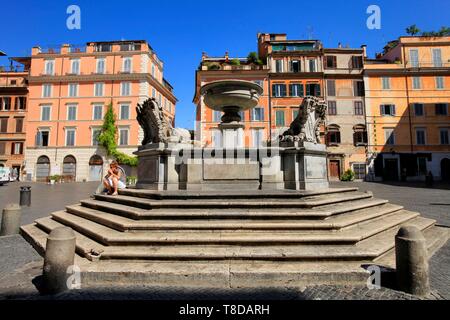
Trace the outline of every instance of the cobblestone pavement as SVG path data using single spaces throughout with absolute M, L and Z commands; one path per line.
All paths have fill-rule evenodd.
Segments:
M 420 298 L 385 288 L 370 290 L 366 287 L 344 286 L 311 286 L 301 289 L 284 288 L 270 289 L 241 289 L 175 288 L 167 288 L 143 286 L 138 287 L 84 288 L 80 290 L 74 290 L 55 296 L 41 296 L 33 283 L 42 272 L 43 259 L 19 235 L 9 237 L 0 237 L 0 299 L 60 299 L 83 300 L 105 299 L 132 300 L 146 299 L 155 300 L 318 300 L 415 300 Z M 439 203 L 450 202 L 449 196 L 450 190 L 443 188 L 429 189 L 418 186 L 394 186 L 375 183 L 333 183 L 333 186 L 356 186 L 363 190 L 370 190 L 374 192 L 375 197 L 387 199 L 394 203 L 404 205 L 408 210 L 419 211 L 425 216 L 436 219 L 442 225 L 450 225 L 449 206 L 436 206 L 429 203 Z M 53 186 L 41 184 L 25 184 L 32 185 L 32 208 L 24 208 L 22 223 L 27 224 L 40 217 L 48 216 L 51 212 L 64 209 L 65 205 L 77 203 L 80 199 L 88 198 L 97 187 L 97 183 L 79 183 Z M 431 296 L 421 299 L 450 299 L 450 241 L 430 260 L 430 274 L 432 290 Z M 19 186 L 24 184 L 14 183 L 0 188 L 0 207 L 9 202 L 19 202 Z
M 437 184 L 432 188 L 425 187 L 425 183 L 402 183 L 400 182 L 391 184 L 370 182 L 332 182 L 331 187 L 357 187 L 362 191 L 372 191 L 375 197 L 388 200 L 392 203 L 402 205 L 408 210 L 419 212 L 425 217 L 435 219 L 439 225 L 450 227 L 450 184 L 441 185 Z
M 50 213 L 64 209 L 66 205 L 77 204 L 81 200 L 89 198 L 94 192 L 101 182 L 75 183 L 70 183 L 51 185 L 40 183 L 13 182 L 0 187 L 0 211 L 9 203 L 19 203 L 20 195 L 20 186 L 31 186 L 31 207 L 24 207 L 22 210 L 22 225 L 29 224 L 39 218 L 45 217 L 50 215 Z

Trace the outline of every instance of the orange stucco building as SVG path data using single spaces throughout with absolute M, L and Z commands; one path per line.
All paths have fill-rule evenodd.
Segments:
M 28 107 L 28 73 L 30 65 L 30 58 L 10 58 L 10 66 L 0 66 L 0 166 L 10 168 L 15 179 L 19 177 L 24 166 L 25 135 L 26 129 L 26 118 Z
M 326 128 L 324 128 L 323 140 L 329 146 L 328 169 L 330 178 L 339 179 L 342 173 L 349 168 L 357 172 L 359 179 L 364 179 L 366 171 L 366 153 L 367 139 L 364 108 L 363 66 L 364 48 L 352 49 L 346 48 L 324 49 L 321 42 L 317 40 L 288 40 L 286 34 L 275 34 L 261 33 L 257 35 L 259 64 L 246 58 L 231 58 L 226 54 L 222 57 L 208 57 L 205 53 L 196 74 L 196 90 L 194 101 L 197 108 L 197 124 L 196 128 L 197 138 L 203 146 L 221 146 L 221 133 L 218 127 L 221 114 L 208 108 L 200 95 L 200 88 L 209 82 L 221 79 L 237 79 L 253 81 L 261 85 L 264 91 L 259 104 L 254 110 L 243 113 L 245 127 L 243 140 L 245 147 L 255 147 L 264 145 L 269 140 L 273 141 L 288 128 L 297 115 L 304 96 L 310 95 L 324 98 L 330 105 Z
M 401 37 L 397 40 L 390 42 L 376 59 L 367 59 L 365 63 L 365 81 L 367 120 L 369 137 L 368 160 L 370 170 L 369 178 L 373 180 L 424 180 L 427 174 L 432 173 L 434 179 L 450 180 L 450 146 L 449 142 L 450 120 L 449 106 L 450 96 L 450 37 L 419 37 Z
M 256 57 L 261 61 L 255 61 L 245 58 L 230 58 L 227 52 L 224 57 L 209 57 L 204 53 L 199 68 L 196 73 L 196 91 L 194 99 L 196 106 L 196 135 L 202 146 L 221 146 L 221 139 L 219 126 L 221 114 L 208 108 L 200 95 L 200 87 L 209 82 L 222 79 L 236 79 L 253 81 L 261 86 L 264 91 L 260 99 L 259 105 L 252 110 L 244 112 L 241 116 L 245 125 L 243 143 L 247 147 L 257 147 L 262 146 L 285 131 L 296 116 L 304 95 L 323 96 L 323 80 L 322 61 L 320 52 L 321 48 L 320 42 L 315 40 L 287 40 L 286 34 L 258 34 L 258 53 Z
M 136 120 L 135 106 L 152 96 L 159 102 L 167 116 L 174 121 L 176 100 L 171 85 L 163 78 L 164 64 L 145 40 L 133 41 L 90 42 L 84 47 L 76 47 L 69 45 L 63 45 L 59 48 L 44 50 L 35 46 L 32 51 L 29 81 L 29 102 L 26 138 L 26 175 L 31 180 L 46 181 L 50 175 L 62 175 L 66 180 L 87 181 L 99 181 L 109 160 L 103 147 L 98 146 L 97 138 L 100 131 L 107 106 L 111 104 L 116 115 L 118 136 L 117 143 L 121 151 L 130 154 L 135 151 L 143 137 L 143 133 Z

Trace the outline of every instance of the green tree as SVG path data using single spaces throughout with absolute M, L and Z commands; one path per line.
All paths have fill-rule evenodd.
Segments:
M 448 27 L 442 26 L 440 30 L 438 32 L 438 36 L 450 36 L 450 27 Z
M 419 30 L 415 24 L 413 25 L 412 25 L 406 28 L 406 33 L 412 36 L 413 36 L 419 33 L 420 32 L 420 28 Z
M 250 52 L 247 57 L 247 62 L 259 65 L 263 65 L 264 64 L 263 62 L 258 56 L 256 52 Z
M 422 32 L 422 36 L 431 37 L 437 37 L 450 36 L 450 27 L 448 27 L 442 26 L 440 30 L 438 31 L 430 31 Z
M 128 165 L 134 167 L 138 166 L 138 161 L 137 157 L 130 156 L 118 150 L 117 149 L 117 144 L 116 140 L 117 136 L 116 117 L 111 103 L 110 103 L 107 110 L 102 127 L 102 131 L 98 138 L 99 143 L 106 149 L 108 156 L 112 156 L 117 160 L 119 164 Z

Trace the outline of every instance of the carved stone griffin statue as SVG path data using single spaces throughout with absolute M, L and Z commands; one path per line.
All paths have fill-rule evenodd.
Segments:
M 174 128 L 163 112 L 162 108 L 154 98 L 149 98 L 141 104 L 137 104 L 136 110 L 137 112 L 137 120 L 144 132 L 144 138 L 141 145 L 145 145 L 153 143 L 182 142 L 186 142 L 190 141 L 190 134 L 188 130 L 179 128 Z
M 292 141 L 305 142 L 320 143 L 320 126 L 325 122 L 327 106 L 324 101 L 312 96 L 306 96 L 299 108 L 299 112 L 296 118 L 291 124 L 289 129 L 280 136 L 280 141 Z

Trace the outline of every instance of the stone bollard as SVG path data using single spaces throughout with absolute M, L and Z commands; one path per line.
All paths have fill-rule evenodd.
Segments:
M 1 226 L 0 236 L 5 236 L 19 234 L 20 229 L 21 215 L 21 207 L 17 204 L 8 204 L 3 210 Z
M 418 228 L 411 226 L 407 226 L 400 228 L 395 239 L 396 263 L 396 273 L 398 288 L 400 290 L 414 295 L 423 296 L 428 295 L 430 291 L 428 261 L 428 252 L 425 238 L 422 233 Z
M 43 284 L 45 292 L 52 294 L 59 293 L 68 290 L 68 286 L 67 282 L 70 276 L 67 272 L 69 267 L 74 265 L 76 239 L 74 231 L 68 227 L 60 227 L 53 230 L 48 237 L 47 240 L 45 255 L 43 273 Z

